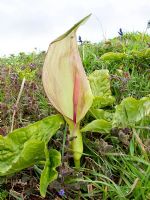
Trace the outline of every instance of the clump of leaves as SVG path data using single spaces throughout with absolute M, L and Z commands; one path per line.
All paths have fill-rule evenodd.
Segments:
M 35 164 L 44 162 L 44 168 L 41 174 L 40 185 L 40 191 L 42 196 L 45 196 L 48 184 L 57 178 L 57 172 L 55 168 L 59 166 L 61 161 L 61 156 L 59 152 L 53 149 L 49 151 L 47 147 L 47 143 L 60 127 L 63 123 L 63 120 L 60 115 L 54 115 L 56 116 L 51 116 L 44 119 L 28 126 L 23 128 L 17 129 L 5 136 L 6 137 L 0 136 L 0 176 L 4 176 L 9 175 L 31 166 L 35 165 Z

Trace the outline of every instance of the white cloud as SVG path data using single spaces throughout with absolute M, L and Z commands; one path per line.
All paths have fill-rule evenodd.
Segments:
M 46 50 L 50 41 L 54 39 L 58 36 L 64 32 L 80 19 L 90 13 L 93 13 L 93 15 L 89 21 L 85 25 L 81 27 L 78 33 L 85 39 L 95 41 L 99 41 L 103 39 L 103 32 L 106 32 L 106 36 L 109 37 L 116 36 L 119 28 L 122 27 L 126 31 L 144 31 L 147 22 L 150 18 L 149 12 L 150 8 L 149 0 L 80 0 L 76 0 L 72 1 L 68 0 L 31 0 L 0 0 L 0 23 L 1 27 L 0 40 L 0 55 L 11 53 L 15 53 L 21 51 L 32 51 L 36 47 L 42 50 Z

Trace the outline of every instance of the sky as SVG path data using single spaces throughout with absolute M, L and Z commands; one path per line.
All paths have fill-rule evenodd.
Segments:
M 12 54 L 16 54 L 20 52 L 31 52 L 37 49 L 37 51 L 46 51 L 50 42 L 65 32 L 77 22 L 88 14 L 92 13 L 92 15 L 88 21 L 78 29 L 77 36 L 80 34 L 83 40 L 88 40 L 92 42 L 99 42 L 103 40 L 118 36 L 118 31 L 121 26 L 124 32 L 139 31 L 143 32 L 146 28 L 147 23 L 150 19 L 150 0 L 0 0 L 0 56 Z

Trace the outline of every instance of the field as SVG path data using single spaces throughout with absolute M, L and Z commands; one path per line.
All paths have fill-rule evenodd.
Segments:
M 48 187 L 46 198 L 40 196 L 39 188 L 40 176 L 42 168 L 40 164 L 36 164 L 19 172 L 5 176 L 0 176 L 0 200 L 10 199 L 11 200 L 19 200 L 28 199 L 30 200 L 49 199 L 53 200 L 68 199 L 114 200 L 150 200 L 150 89 L 150 35 L 137 32 L 138 33 L 127 33 L 122 36 L 98 43 L 93 44 L 87 41 L 79 45 L 79 49 L 85 71 L 91 83 L 92 89 L 92 82 L 97 76 L 98 71 L 94 72 L 96 70 L 101 70 L 99 75 L 97 91 L 95 91 L 98 100 L 101 100 L 101 104 L 95 100 L 95 104 L 89 111 L 81 123 L 83 134 L 84 152 L 81 161 L 81 166 L 78 170 L 74 167 L 72 155 L 69 149 L 68 127 L 65 123 L 61 127 L 48 143 L 49 148 L 57 149 L 61 154 L 61 165 L 57 168 L 58 174 L 58 178 L 51 183 Z M 5 136 L 12 130 L 23 127 L 49 116 L 57 113 L 46 97 L 42 83 L 42 68 L 45 57 L 45 52 L 36 53 L 36 52 L 28 54 L 22 52 L 17 55 L 13 55 L 0 58 L 0 135 Z M 0 163 L 2 152 L 0 151 Z M 0 149 L 1 151 L 2 145 L 0 142 Z M 22 91 L 20 89 L 22 84 Z M 18 99 L 19 91 L 20 95 Z

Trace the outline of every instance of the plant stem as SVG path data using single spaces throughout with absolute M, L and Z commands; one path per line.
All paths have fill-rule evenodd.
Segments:
M 15 104 L 12 117 L 11 130 L 10 132 L 14 131 L 13 130 L 15 117 L 17 110 L 18 105 L 22 94 L 25 82 L 25 76 L 22 81 L 21 87 L 17 98 L 16 104 Z
M 82 133 L 80 132 L 80 128 L 79 124 L 75 124 L 77 125 L 72 129 L 71 133 L 73 140 L 71 142 L 71 146 L 73 153 L 74 163 L 76 168 L 80 168 L 80 160 L 83 152 L 83 148 Z
M 64 153 L 65 145 L 66 141 L 67 129 L 67 122 L 65 126 L 65 127 L 63 140 L 62 153 L 62 161 L 63 163 Z
M 80 125 L 79 121 L 77 124 L 74 124 L 74 122 L 66 118 L 65 118 L 69 126 L 70 136 L 70 144 L 73 155 L 74 160 L 75 168 L 78 168 L 76 169 L 80 168 L 80 161 L 83 151 L 83 146 L 82 133 L 80 131 Z

